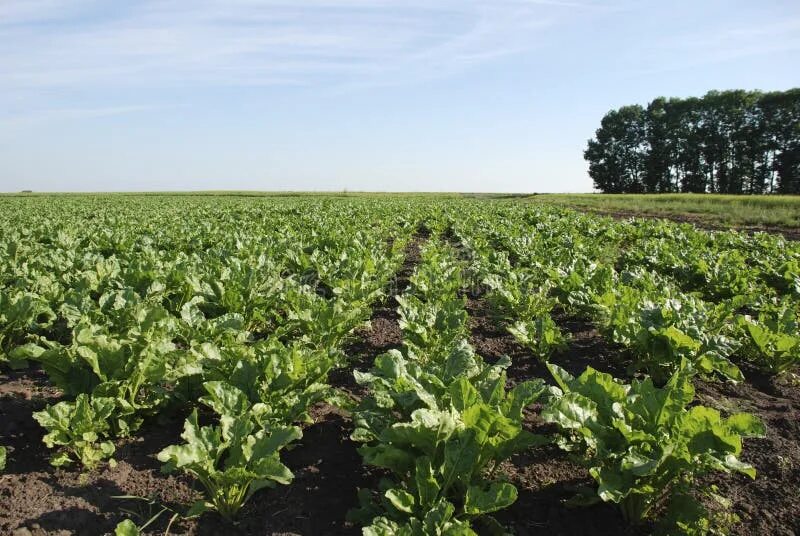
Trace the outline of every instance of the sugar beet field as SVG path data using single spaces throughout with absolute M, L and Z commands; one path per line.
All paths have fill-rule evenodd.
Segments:
M 659 220 L 618 220 L 514 200 L 366 197 L 122 196 L 0 197 L 0 533 L 19 536 L 46 534 L 439 535 L 800 534 L 800 244 L 769 233 L 712 232 Z

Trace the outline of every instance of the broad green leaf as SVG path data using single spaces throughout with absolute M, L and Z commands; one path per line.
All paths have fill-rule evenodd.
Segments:
M 745 413 L 737 413 L 729 417 L 725 420 L 725 424 L 733 431 L 744 437 L 765 437 L 766 433 L 766 428 L 762 420 L 753 415 Z
M 507 507 L 517 500 L 517 489 L 511 484 L 503 482 L 493 482 L 486 488 L 478 486 L 470 486 L 466 493 L 466 498 L 464 508 L 466 513 L 472 515 L 481 515 L 493 512 Z
M 391 489 L 385 492 L 385 497 L 390 501 L 392 505 L 400 511 L 411 514 L 413 511 L 416 502 L 413 495 L 401 489 Z

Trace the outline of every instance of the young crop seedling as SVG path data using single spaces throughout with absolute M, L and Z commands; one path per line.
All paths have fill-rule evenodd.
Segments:
M 245 394 L 238 389 L 222 382 L 207 382 L 204 386 L 209 395 L 200 401 L 215 411 L 219 417 L 219 424 L 211 426 L 199 426 L 196 408 L 185 422 L 182 437 L 186 443 L 167 447 L 158 454 L 158 459 L 165 464 L 163 471 L 168 472 L 180 470 L 191 475 L 201 483 L 205 492 L 205 499 L 195 503 L 186 516 L 198 515 L 210 509 L 214 510 L 227 520 L 232 521 L 249 498 L 261 489 L 279 484 L 289 484 L 293 478 L 291 471 L 280 461 L 280 450 L 303 435 L 298 427 L 277 425 L 266 427 L 260 423 L 259 418 L 267 409 L 264 404 L 251 405 Z
M 490 367 L 464 342 L 454 349 L 446 361 L 439 363 L 404 356 L 396 350 L 378 357 L 371 373 L 356 373 L 357 381 L 372 388 L 373 396 L 363 402 L 354 415 L 356 426 L 352 438 L 367 443 L 359 449 L 366 463 L 390 470 L 397 480 L 386 481 L 377 500 L 369 494 L 362 494 L 362 508 L 354 518 L 369 526 L 367 534 L 471 534 L 470 523 L 480 518 L 482 523 L 493 523 L 488 514 L 507 507 L 516 500 L 517 492 L 514 486 L 493 476 L 500 463 L 515 453 L 545 440 L 522 429 L 523 408 L 533 403 L 546 390 L 541 380 L 525 382 L 506 392 L 504 367 L 508 361 Z
M 116 403 L 114 399 L 105 397 L 94 397 L 81 393 L 74 402 L 61 402 L 33 414 L 34 419 L 49 432 L 42 439 L 49 449 L 60 446 L 65 448 L 51 458 L 51 465 L 58 467 L 65 466 L 77 461 L 87 469 L 93 469 L 102 461 L 111 457 L 115 450 L 114 444 L 107 439 L 111 433 L 109 419 L 113 412 Z

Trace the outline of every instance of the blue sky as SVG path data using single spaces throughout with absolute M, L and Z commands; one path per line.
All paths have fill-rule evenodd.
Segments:
M 800 5 L 799 1 L 465 0 L 190 0 L 139 1 L 107 0 L 0 0 L 0 191 L 109 191 L 227 189 L 281 190 L 498 191 L 512 192 L 591 191 L 582 152 L 606 110 L 626 104 L 646 102 L 657 96 L 698 96 L 709 90 L 734 88 L 780 90 L 800 85 Z

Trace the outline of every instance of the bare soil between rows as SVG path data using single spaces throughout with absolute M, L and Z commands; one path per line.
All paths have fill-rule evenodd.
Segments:
M 575 496 L 579 488 L 594 484 L 587 469 L 570 460 L 566 453 L 552 445 L 516 455 L 502 466 L 506 476 L 518 488 L 518 500 L 508 508 L 496 514 L 497 519 L 519 536 L 539 534 L 600 535 L 624 535 L 647 534 L 646 528 L 630 528 L 613 505 L 599 504 L 577 510 L 565 506 L 566 501 Z M 511 358 L 512 363 L 507 372 L 508 388 L 528 379 L 541 378 L 550 383 L 550 373 L 541 361 L 535 358 L 508 333 L 498 319 L 494 318 L 485 300 L 479 296 L 470 296 L 467 301 L 467 311 L 469 315 L 470 342 L 481 356 L 491 363 L 505 355 Z M 574 334 L 567 351 L 552 360 L 574 374 L 579 374 L 589 364 L 600 370 L 619 375 L 618 365 L 611 360 L 619 350 L 609 346 L 588 324 L 573 320 L 562 320 L 562 328 Z M 544 435 L 553 434 L 556 429 L 539 418 L 540 405 L 536 404 L 526 413 L 525 427 L 531 432 Z

